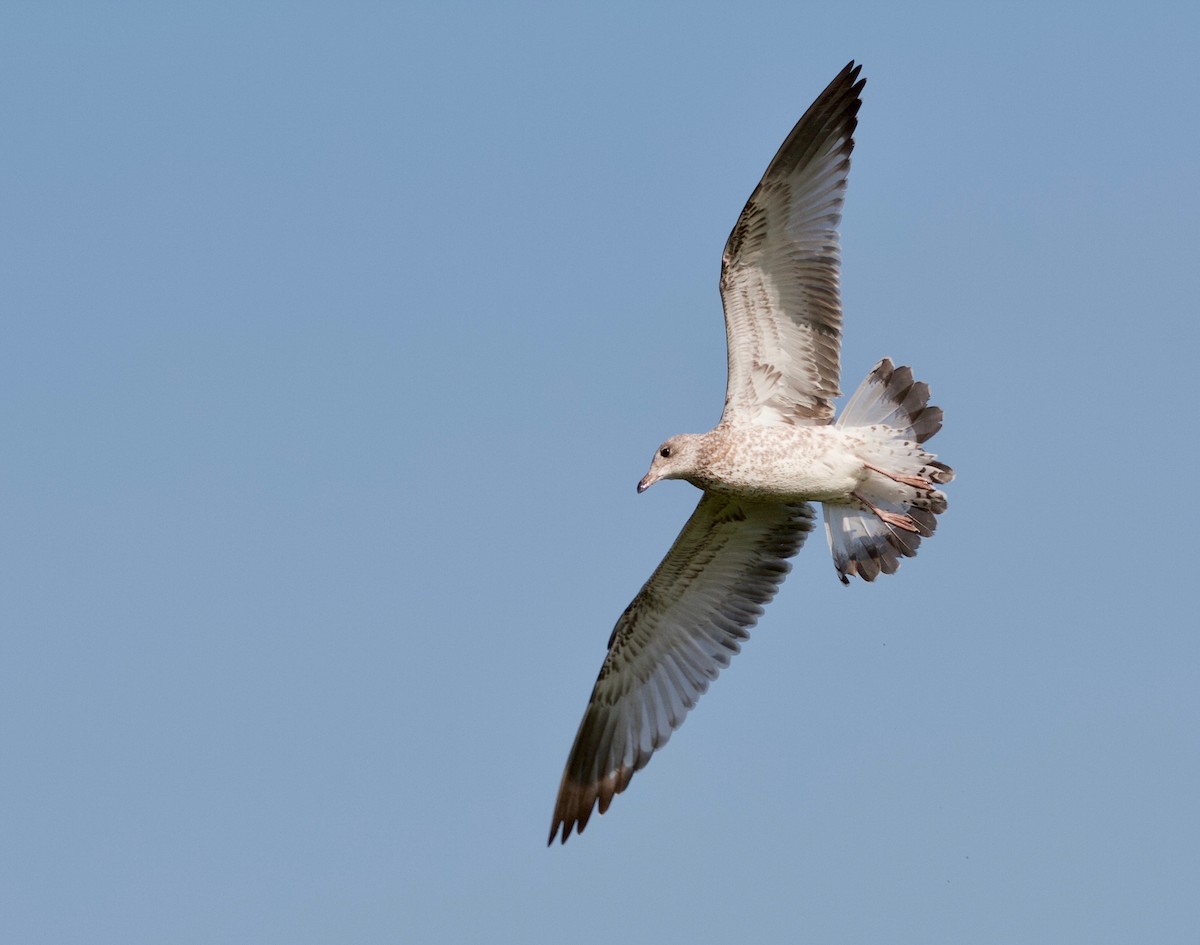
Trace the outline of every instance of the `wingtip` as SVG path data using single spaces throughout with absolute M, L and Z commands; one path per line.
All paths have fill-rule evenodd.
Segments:
M 566 844 L 566 838 L 571 837 L 571 827 L 576 825 L 572 821 L 560 820 L 556 819 L 550 829 L 550 838 L 546 842 L 547 847 L 553 847 L 554 843 L 554 837 L 558 837 L 559 844 Z M 578 827 L 575 832 L 578 833 L 582 832 L 582 827 Z M 562 829 L 562 833 L 559 833 L 559 829 Z
M 860 78 L 863 67 L 863 65 L 852 58 L 840 71 L 830 84 L 830 86 L 839 86 L 845 83 L 856 85 L 860 89 L 862 83 L 865 83 L 866 79 Z
M 581 834 L 587 821 L 587 815 L 578 819 L 556 813 L 547 842 L 548 847 L 553 846 L 556 836 L 560 834 L 560 842 L 564 846 L 571 834 L 573 828 L 576 834 Z
M 615 795 L 625 790 L 635 770 L 634 766 L 622 765 L 591 783 L 578 783 L 564 776 L 556 803 L 548 845 L 552 845 L 556 834 L 561 830 L 561 841 L 564 845 L 574 829 L 576 835 L 582 834 L 593 814 L 603 815 L 608 809 Z M 650 759 L 648 754 L 640 766 Z M 573 747 L 572 760 L 576 757 Z
M 830 84 L 826 91 L 848 89 L 851 99 L 855 101 L 853 108 L 855 115 L 861 105 L 861 96 L 867 82 L 866 76 L 862 76 L 862 64 L 851 60 Z
M 556 835 L 561 834 L 561 843 L 565 845 L 573 830 L 578 834 L 581 834 L 593 810 L 597 800 L 595 791 L 588 791 L 564 779 L 557 799 L 547 846 L 553 845 Z

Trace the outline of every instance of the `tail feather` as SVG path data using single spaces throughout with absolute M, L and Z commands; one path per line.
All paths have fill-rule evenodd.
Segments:
M 943 412 L 940 407 L 926 405 L 930 392 L 927 383 L 914 381 L 911 369 L 906 366 L 894 367 L 889 358 L 880 361 L 856 391 L 837 420 L 838 425 L 847 426 L 885 425 L 904 430 L 907 435 L 921 444 L 938 432 L 942 426 Z
M 894 574 L 903 557 L 914 557 L 921 540 L 934 534 L 937 516 L 947 508 L 946 496 L 932 485 L 949 483 L 955 476 L 952 469 L 919 446 L 941 429 L 943 417 L 942 409 L 928 405 L 929 385 L 914 380 L 909 367 L 894 367 L 890 360 L 884 358 L 861 384 L 836 422 L 840 426 L 853 428 L 861 460 L 884 473 L 872 472 L 852 499 L 845 503 L 824 503 L 827 535 L 835 566 L 844 584 L 852 574 L 871 582 L 879 573 Z M 871 506 L 903 521 L 910 529 L 883 520 Z M 897 481 L 892 476 L 927 480 L 929 488 Z

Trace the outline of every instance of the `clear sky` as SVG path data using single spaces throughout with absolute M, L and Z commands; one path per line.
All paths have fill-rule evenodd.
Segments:
M 1200 938 L 1200 639 L 1195 558 L 1200 144 L 1197 4 L 258 4 L 65 4 L 6 3 L 0 19 L 0 934 L 11 943 L 648 942 L 1195 944 Z M 634 493 L 661 439 L 714 424 L 724 397 L 724 337 L 717 283 L 721 247 L 743 203 L 794 120 L 851 57 L 868 78 L 843 225 L 846 390 L 883 355 L 913 365 L 948 418 L 934 446 L 958 472 L 938 533 L 897 575 L 844 589 L 817 534 L 743 651 L 667 746 L 580 838 L 545 848 L 555 790 L 614 620 L 668 547 L 698 497 L 684 482 Z

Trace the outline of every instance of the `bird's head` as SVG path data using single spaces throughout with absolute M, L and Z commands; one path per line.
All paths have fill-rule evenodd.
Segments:
M 692 479 L 697 469 L 699 458 L 699 443 L 702 437 L 692 434 L 681 434 L 670 438 L 660 445 L 654 456 L 648 473 L 642 478 L 637 487 L 640 494 L 660 479 Z

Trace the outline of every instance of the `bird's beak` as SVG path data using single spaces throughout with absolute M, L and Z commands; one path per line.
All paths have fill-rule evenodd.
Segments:
M 641 494 L 657 481 L 659 477 L 649 473 L 637 484 L 637 490 L 638 494 Z

